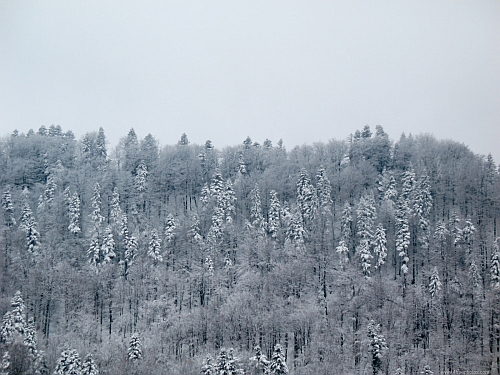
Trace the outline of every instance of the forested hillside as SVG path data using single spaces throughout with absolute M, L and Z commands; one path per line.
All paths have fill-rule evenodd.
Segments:
M 22 134 L 16 132 L 1 139 L 0 297 L 2 373 L 15 374 L 201 374 L 264 374 L 439 374 L 445 371 L 480 371 L 500 373 L 500 269 L 499 260 L 500 176 L 493 159 L 473 154 L 465 145 L 450 141 L 439 141 L 429 135 L 403 136 L 393 142 L 379 125 L 373 134 L 367 125 L 344 142 L 336 140 L 288 149 L 280 142 L 243 140 L 240 145 L 219 149 L 209 140 L 203 145 L 191 144 L 184 133 L 177 144 L 161 147 L 151 134 L 140 140 L 132 128 L 115 149 L 109 148 L 103 128 L 76 140 L 72 132 L 53 126 Z

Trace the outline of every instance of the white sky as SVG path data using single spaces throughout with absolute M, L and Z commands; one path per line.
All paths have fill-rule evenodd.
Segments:
M 288 150 L 298 144 L 341 139 L 367 124 L 373 128 L 380 123 L 393 139 L 397 140 L 401 133 L 433 133 L 438 139 L 449 138 L 469 145 L 474 152 L 494 155 L 496 163 L 500 162 L 500 4 L 499 0 L 449 1 L 292 1 L 233 1 L 188 0 L 176 1 L 42 1 L 0 0 L 0 135 L 57 124 L 79 137 L 102 126 L 112 146 L 133 127 L 141 138 L 151 132 L 163 145 L 175 143 L 184 131 L 195 144 L 210 139 L 216 147 L 239 144 L 248 136 L 261 143 L 268 137 L 275 143 L 282 137 Z

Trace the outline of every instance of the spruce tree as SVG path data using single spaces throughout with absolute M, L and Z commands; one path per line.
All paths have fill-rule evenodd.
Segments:
M 243 370 L 240 366 L 238 362 L 238 358 L 234 356 L 234 349 L 232 348 L 228 349 L 222 348 L 215 362 L 214 366 L 215 374 L 220 375 L 240 375 L 245 374 Z
M 381 369 L 382 365 L 382 359 L 386 350 L 388 349 L 385 338 L 380 332 L 380 324 L 376 324 L 372 319 L 368 325 L 367 331 L 371 349 L 370 349 L 372 357 L 372 366 L 373 374 L 377 375 Z
M 434 267 L 433 271 L 431 275 L 430 280 L 428 287 L 428 288 L 430 294 L 433 298 L 438 294 L 441 289 L 442 284 L 441 284 L 437 267 Z
M 259 188 L 257 182 L 254 188 L 250 193 L 251 200 L 250 221 L 253 227 L 257 229 L 259 233 L 264 234 L 265 228 L 265 223 L 263 215 L 262 208 L 260 193 Z
M 129 342 L 128 353 L 128 359 L 132 361 L 136 361 L 142 359 L 143 355 L 142 347 L 142 343 L 138 336 L 135 333 L 131 338 Z
M 171 244 L 174 240 L 177 227 L 177 223 L 174 217 L 171 213 L 169 213 L 165 221 L 165 228 L 164 232 L 165 236 L 165 241 L 167 245 Z
M 375 270 L 378 268 L 385 263 L 387 255 L 387 247 L 386 232 L 381 223 L 377 227 L 375 233 L 373 243 L 374 241 L 374 251 L 376 258 Z
M 20 291 L 17 291 L 11 300 L 11 307 L 12 309 L 5 314 L 2 320 L 2 324 L 0 328 L 0 336 L 1 340 L 8 343 L 12 342 L 16 340 L 16 336 L 21 338 L 25 333 L 26 326 L 25 315 L 25 305 Z
M 101 190 L 100 186 L 98 182 L 95 183 L 93 193 L 91 200 L 92 209 L 91 218 L 94 223 L 95 230 L 97 231 L 99 227 L 104 220 L 104 218 L 101 213 L 102 207 Z
M 7 227 L 11 227 L 15 225 L 16 221 L 14 215 L 14 206 L 12 202 L 12 198 L 9 185 L 7 185 L 5 190 L 2 196 L 2 207 L 4 211 L 4 222 Z
M 136 170 L 136 175 L 134 179 L 134 186 L 136 190 L 140 192 L 144 192 L 146 190 L 147 186 L 147 180 L 148 172 L 147 167 L 144 161 L 145 160 L 141 160 Z
M 202 366 L 201 371 L 202 374 L 205 375 L 217 375 L 215 371 L 215 369 L 214 360 L 212 356 L 208 355 L 205 359 Z
M 73 349 L 69 349 L 63 351 L 60 356 L 56 362 L 56 366 L 55 368 L 54 375 L 81 375 L 81 362 L 80 357 L 77 351 Z
M 267 228 L 269 234 L 273 240 L 278 240 L 278 237 L 281 226 L 280 224 L 280 220 L 281 206 L 277 194 L 276 190 L 271 190 L 270 192 L 268 218 L 268 223 Z
M 289 373 L 289 370 L 286 364 L 284 351 L 282 346 L 280 344 L 276 344 L 271 358 L 269 361 L 268 365 L 265 370 L 265 375 L 285 375 Z
M 114 226 L 118 226 L 119 225 L 121 220 L 122 212 L 120 205 L 120 198 L 117 187 L 116 186 L 113 190 L 111 201 L 111 205 L 110 203 L 111 209 L 110 216 L 111 222 Z
M 76 235 L 81 231 L 80 224 L 79 226 L 80 218 L 80 200 L 76 192 L 71 196 L 69 198 L 69 220 L 70 222 L 68 228 L 69 232 Z
M 87 354 L 83 361 L 81 369 L 81 375 L 99 375 L 99 370 L 93 358 L 92 354 Z
M 269 363 L 269 361 L 258 345 L 254 347 L 255 355 L 253 356 L 249 359 L 252 365 L 256 372 L 263 373 L 267 367 Z
M 163 258 L 161 254 L 161 239 L 158 235 L 156 229 L 152 229 L 150 235 L 150 237 L 148 249 L 148 256 L 153 259 L 154 262 L 162 262 Z
M 371 250 L 373 243 L 373 226 L 376 215 L 375 203 L 372 194 L 368 194 L 361 197 L 357 209 L 357 220 L 358 234 L 360 238 L 359 244 L 356 250 L 359 255 L 364 276 L 370 276 L 371 260 L 373 257 Z
M 490 279 L 491 287 L 495 289 L 500 289 L 500 256 L 499 247 L 498 243 L 500 238 L 497 238 L 493 246 L 493 249 L 491 257 L 490 268 Z
M 329 212 L 332 203 L 331 192 L 332 190 L 330 182 L 326 174 L 325 169 L 321 166 L 316 176 L 316 181 L 318 198 L 319 206 L 324 213 Z
M 103 265 L 110 263 L 116 256 L 115 249 L 115 242 L 113 234 L 111 227 L 108 226 L 105 230 L 104 232 L 103 239 L 101 247 L 101 251 L 102 257 L 101 255 Z
M 395 241 L 396 247 L 396 251 L 401 259 L 401 271 L 405 276 L 408 272 L 408 250 L 410 243 L 409 219 L 408 215 L 409 211 L 406 199 L 402 195 L 398 200 L 396 212 L 396 237 Z
M 296 196 L 296 203 L 304 223 L 310 223 L 314 219 L 316 211 L 318 207 L 318 201 L 316 188 L 312 185 L 308 175 L 307 170 L 303 168 L 300 172 L 299 177 L 296 184 L 297 195 Z

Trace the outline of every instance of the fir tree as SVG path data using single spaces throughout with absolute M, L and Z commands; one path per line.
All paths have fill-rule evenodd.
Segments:
M 80 357 L 77 351 L 73 349 L 69 350 L 64 350 L 56 362 L 56 366 L 55 368 L 54 375 L 81 375 L 81 362 Z
M 499 289 L 500 287 L 500 256 L 499 247 L 498 243 L 500 238 L 497 238 L 495 241 L 491 257 L 490 270 L 491 287 L 495 289 Z
M 269 361 L 266 356 L 262 352 L 261 348 L 258 345 L 254 347 L 255 355 L 253 356 L 249 359 L 252 364 L 252 367 L 257 371 L 261 373 L 263 373 L 267 367 L 269 363 Z
M 200 229 L 199 226 L 200 224 L 199 219 L 197 215 L 193 215 L 192 220 L 192 222 L 190 228 L 188 232 L 188 237 L 190 242 L 199 246 L 203 245 L 203 239 L 200 233 Z
M 215 371 L 215 366 L 213 362 L 214 360 L 212 356 L 208 355 L 205 359 L 202 366 L 201 371 L 202 374 L 205 375 L 217 375 Z
M 158 235 L 156 229 L 152 229 L 150 236 L 150 239 L 148 249 L 148 256 L 152 258 L 155 263 L 158 262 L 162 262 L 163 258 L 161 254 L 161 239 Z
M 328 212 L 332 203 L 331 192 L 332 188 L 329 180 L 326 174 L 325 169 L 321 166 L 316 176 L 317 187 L 317 191 L 319 204 L 323 212 Z
M 296 184 L 297 192 L 296 200 L 299 211 L 304 222 L 306 223 L 310 222 L 314 219 L 316 211 L 318 207 L 318 201 L 317 194 L 316 190 L 310 181 L 307 171 L 303 168 L 300 172 L 298 180 Z
M 165 228 L 164 232 L 165 236 L 165 242 L 170 245 L 173 241 L 175 237 L 175 232 L 177 227 L 177 223 L 174 217 L 171 213 L 169 213 L 165 221 Z
M 12 198 L 9 185 L 7 185 L 5 190 L 2 196 L 2 207 L 4 211 L 4 222 L 6 226 L 10 227 L 15 225 L 16 221 L 14 215 L 14 206 L 12 202 Z
M 263 215 L 260 194 L 258 184 L 256 184 L 254 188 L 250 193 L 251 199 L 251 207 L 250 214 L 251 212 L 250 219 L 251 223 L 259 232 L 264 233 L 265 227 L 265 223 Z
M 101 126 L 98 131 L 98 132 L 96 140 L 96 156 L 101 159 L 106 159 L 107 156 L 106 139 L 103 128 Z
M 368 325 L 367 333 L 370 340 L 371 353 L 372 357 L 372 366 L 373 374 L 376 375 L 378 374 L 381 368 L 382 364 L 382 360 L 384 353 L 388 348 L 385 338 L 380 332 L 380 324 L 376 324 L 372 319 Z
M 81 230 L 79 223 L 80 219 L 80 200 L 76 192 L 69 198 L 69 219 L 70 223 L 68 227 L 69 232 L 74 234 L 78 234 Z
M 433 375 L 433 372 L 431 370 L 429 365 L 425 365 L 424 369 L 421 373 L 425 375 Z
M 47 204 L 49 204 L 53 201 L 57 187 L 57 185 L 54 181 L 54 178 L 52 174 L 49 174 L 47 177 L 46 188 L 44 192 L 44 199 Z
M 369 276 L 370 274 L 371 260 L 373 257 L 371 250 L 373 239 L 373 225 L 376 214 L 376 209 L 374 203 L 373 196 L 371 194 L 361 197 L 357 210 L 357 218 L 358 234 L 360 238 L 359 244 L 356 250 L 359 255 L 364 276 Z
M 35 325 L 33 318 L 29 318 L 27 325 L 25 326 L 23 343 L 28 349 L 31 355 L 35 358 L 37 354 L 37 337 Z
M 0 336 L 1 340 L 8 343 L 12 342 L 16 340 L 16 336 L 21 338 L 25 333 L 26 328 L 25 313 L 25 305 L 20 291 L 17 291 L 11 300 L 11 311 L 8 311 L 4 316 L 2 320 L 2 324 L 0 330 Z
M 268 232 L 272 239 L 277 240 L 280 228 L 280 218 L 281 206 L 277 194 L 275 190 L 271 190 L 269 194 L 270 194 L 269 208 L 268 215 L 268 224 L 267 226 Z
M 434 267 L 433 271 L 431 275 L 430 280 L 428 287 L 429 292 L 432 298 L 433 298 L 438 294 L 441 289 L 442 284 L 441 284 L 439 276 L 437 267 Z
M 102 264 L 104 265 L 110 263 L 116 256 L 114 249 L 115 251 L 115 242 L 113 234 L 111 227 L 108 226 L 105 230 L 104 232 L 102 244 L 101 248 L 102 260 Z
M 121 221 L 122 211 L 120 205 L 120 198 L 117 187 L 116 186 L 113 190 L 110 207 L 111 206 L 110 218 L 113 225 L 119 225 L 120 221 Z
M 303 248 L 304 242 L 306 235 L 306 231 L 305 231 L 301 213 L 299 208 L 295 207 L 294 211 L 290 218 L 288 225 L 286 229 L 286 237 L 285 241 L 293 245 L 294 245 L 295 249 L 299 250 Z
M 343 209 L 341 219 L 341 237 L 342 239 L 346 244 L 347 247 L 348 245 L 351 240 L 352 230 L 351 231 L 352 221 L 352 209 L 349 203 L 347 202 L 346 202 Z
M 408 208 L 406 200 L 402 196 L 398 199 L 398 203 L 396 211 L 396 237 L 395 241 L 396 245 L 396 251 L 401 259 L 401 270 L 404 275 L 408 273 L 408 250 L 410 243 L 409 221 L 408 214 Z
M 349 249 L 347 246 L 346 242 L 343 240 L 341 240 L 336 248 L 336 252 L 339 254 L 340 260 L 341 265 L 343 266 L 348 263 L 349 259 L 348 257 Z
M 2 357 L 2 360 L 0 364 L 0 369 L 4 371 L 0 372 L 1 375 L 9 375 L 9 372 L 6 370 L 9 370 L 10 364 L 10 355 L 8 351 L 5 351 Z
M 284 352 L 283 348 L 280 344 L 276 344 L 271 358 L 267 367 L 266 366 L 265 374 L 268 375 L 274 374 L 275 375 L 285 375 L 289 373 L 289 370 L 286 364 Z
M 142 348 L 142 343 L 138 336 L 135 333 L 131 338 L 129 342 L 128 353 L 128 359 L 132 361 L 136 361 L 142 359 L 143 355 Z
M 238 362 L 238 358 L 234 356 L 234 352 L 233 348 L 228 349 L 222 348 L 218 356 L 214 365 L 215 374 L 220 375 L 239 375 L 244 373 L 243 369 L 239 366 Z
M 37 224 L 34 217 L 28 202 L 25 201 L 19 221 L 19 228 L 26 233 L 26 247 L 28 251 L 33 254 L 37 254 L 39 246 L 40 246 L 39 237 L 40 236 L 36 228 Z M 27 187 L 24 191 L 27 192 Z
M 99 370 L 93 358 L 92 354 L 88 354 L 84 359 L 82 364 L 81 371 L 81 375 L 97 375 L 99 374 Z
M 379 268 L 380 266 L 384 264 L 387 256 L 387 246 L 386 233 L 381 222 L 377 227 L 375 232 L 374 239 L 374 252 L 377 258 L 376 261 L 375 269 Z
M 101 213 L 102 208 L 101 189 L 98 181 L 94 186 L 93 194 L 91 199 L 91 203 L 93 210 L 90 216 L 94 223 L 95 227 L 97 229 L 104 220 L 104 218 Z
M 91 238 L 88 250 L 87 249 L 88 261 L 92 267 L 97 267 L 101 260 L 100 255 L 101 248 L 100 247 L 98 234 L 94 232 Z
M 144 161 L 145 160 L 141 160 L 136 170 L 136 175 L 134 181 L 134 185 L 136 190 L 140 192 L 144 192 L 146 190 L 147 184 L 147 180 L 148 172 L 147 167 Z

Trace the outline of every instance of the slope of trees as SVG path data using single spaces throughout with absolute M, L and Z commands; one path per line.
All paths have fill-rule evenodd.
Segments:
M 191 144 L 184 133 L 177 144 L 161 147 L 151 134 L 140 140 L 132 128 L 115 149 L 108 150 L 103 128 L 76 141 L 72 132 L 53 126 L 22 134 L 16 132 L 0 140 L 0 185 L 2 189 L 0 252 L 1 369 L 2 373 L 113 374 L 135 373 L 162 374 L 237 373 L 260 374 L 346 374 L 389 373 L 414 374 L 475 370 L 500 372 L 500 222 L 500 174 L 491 156 L 477 156 L 460 143 L 436 140 L 430 135 L 404 136 L 393 144 L 381 126 L 356 131 L 349 139 L 286 149 L 282 141 L 255 143 L 248 137 L 238 146 L 216 149 L 209 140 L 203 145 Z

